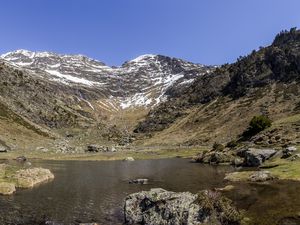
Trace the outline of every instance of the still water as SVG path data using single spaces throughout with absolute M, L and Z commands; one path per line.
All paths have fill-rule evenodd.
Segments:
M 48 168 L 56 175 L 53 181 L 28 190 L 20 190 L 12 196 L 0 196 L 0 225 L 13 224 L 37 224 L 44 219 L 64 224 L 77 224 L 81 222 L 97 222 L 101 224 L 122 224 L 123 219 L 122 210 L 124 199 L 128 194 L 156 187 L 160 187 L 172 191 L 189 191 L 195 193 L 199 190 L 225 186 L 227 184 L 223 180 L 225 173 L 233 171 L 233 167 L 223 166 L 212 166 L 192 163 L 184 159 L 163 159 L 159 160 L 141 160 L 132 162 L 114 161 L 34 161 L 33 165 Z M 280 183 L 272 185 L 237 185 L 237 189 L 227 194 L 240 208 L 245 209 L 250 216 L 255 217 L 259 216 L 261 219 L 259 224 L 274 224 L 275 220 L 283 224 L 285 220 L 281 218 L 281 208 L 290 207 L 286 215 L 294 215 L 298 208 L 300 214 L 300 199 L 299 195 L 300 185 L 296 183 L 292 185 L 288 183 Z M 135 178 L 149 178 L 149 185 L 128 184 L 129 180 Z

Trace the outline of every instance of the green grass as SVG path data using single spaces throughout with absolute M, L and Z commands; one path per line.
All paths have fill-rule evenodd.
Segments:
M 61 154 L 50 152 L 45 153 L 38 151 L 11 151 L 7 153 L 0 153 L 0 159 L 13 159 L 18 156 L 23 155 L 30 159 L 58 160 L 85 160 L 90 161 L 113 160 L 122 160 L 128 157 L 132 157 L 135 159 L 153 159 L 172 158 L 176 157 L 185 158 L 189 158 L 194 156 L 201 151 L 206 150 L 203 148 L 188 148 L 184 149 L 168 149 L 160 150 L 162 149 L 145 150 L 133 151 L 129 150 L 125 150 L 117 152 L 108 152 L 92 153 L 70 154 Z
M 274 126 L 288 123 L 292 123 L 299 122 L 300 120 L 300 114 L 298 114 L 291 116 L 287 117 L 274 121 L 272 125 Z
M 279 179 L 284 180 L 291 180 L 300 181 L 300 159 L 296 159 L 295 161 L 292 161 L 288 159 L 281 159 L 280 155 L 274 158 L 273 158 L 266 162 L 263 166 L 269 167 L 271 168 L 265 169 L 269 171 L 270 171 L 272 175 L 273 175 Z M 235 172 L 230 174 L 231 181 L 246 181 L 253 171 L 244 171 L 240 172 Z M 300 152 L 300 146 L 297 146 L 298 151 L 293 154 L 296 154 Z

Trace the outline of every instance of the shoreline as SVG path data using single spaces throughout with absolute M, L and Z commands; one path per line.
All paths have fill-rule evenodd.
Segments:
M 203 148 L 197 148 L 167 149 L 162 149 L 140 150 L 126 150 L 115 152 L 109 152 L 87 153 L 63 154 L 50 151 L 45 153 L 38 151 L 24 151 L 18 150 L 5 153 L 0 153 L 0 160 L 12 160 L 19 156 L 23 155 L 30 160 L 41 160 L 74 161 L 104 161 L 123 160 L 127 157 L 132 157 L 136 160 L 158 159 L 171 158 L 191 158 L 200 152 L 206 150 L 204 146 Z

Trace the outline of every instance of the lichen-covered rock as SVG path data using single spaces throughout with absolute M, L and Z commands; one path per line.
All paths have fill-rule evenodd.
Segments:
M 193 162 L 202 163 L 216 164 L 229 163 L 231 164 L 234 160 L 235 159 L 231 152 L 221 152 L 223 151 L 218 152 L 213 150 L 211 151 L 204 151 L 200 153 L 192 159 Z
M 0 195 L 9 195 L 13 194 L 16 190 L 15 185 L 12 183 L 4 182 L 0 182 Z
M 148 190 L 129 195 L 125 200 L 124 210 L 125 220 L 125 224 L 133 224 L 156 225 L 164 224 L 165 225 L 176 225 L 187 224 L 191 225 L 206 224 L 213 224 L 217 225 L 234 224 L 239 225 L 242 218 L 240 213 L 232 206 L 232 202 L 228 199 L 221 196 L 220 193 L 212 191 L 202 191 L 198 194 L 194 194 L 187 192 L 175 193 L 177 192 L 170 192 L 159 188 Z
M 270 171 L 256 171 L 254 172 L 249 176 L 248 181 L 255 182 L 263 182 L 265 181 L 277 179 L 278 178 L 273 175 L 272 175 Z
M 226 175 L 224 179 L 228 181 L 235 182 L 242 182 L 246 181 L 253 182 L 263 182 L 273 180 L 278 178 L 269 171 L 263 170 L 261 171 L 250 171 L 234 172 L 226 174 Z
M 39 168 L 33 168 L 29 169 L 24 169 L 18 170 L 14 176 L 13 177 L 16 181 L 16 185 L 17 187 L 26 188 L 30 188 L 38 184 L 45 182 L 54 178 L 54 176 L 49 169 Z

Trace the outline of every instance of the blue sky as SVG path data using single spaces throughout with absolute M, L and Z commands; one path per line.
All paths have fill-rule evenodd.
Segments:
M 275 36 L 279 31 L 293 27 L 300 27 L 300 0 L 295 0 L 2 0 L 0 10 L 0 54 L 17 49 L 26 49 L 36 51 L 52 51 L 60 53 L 83 54 L 99 60 L 111 65 L 120 65 L 125 61 L 147 53 L 167 55 L 205 64 L 221 64 L 235 61 L 238 56 L 246 54 L 259 47 L 270 44 Z

